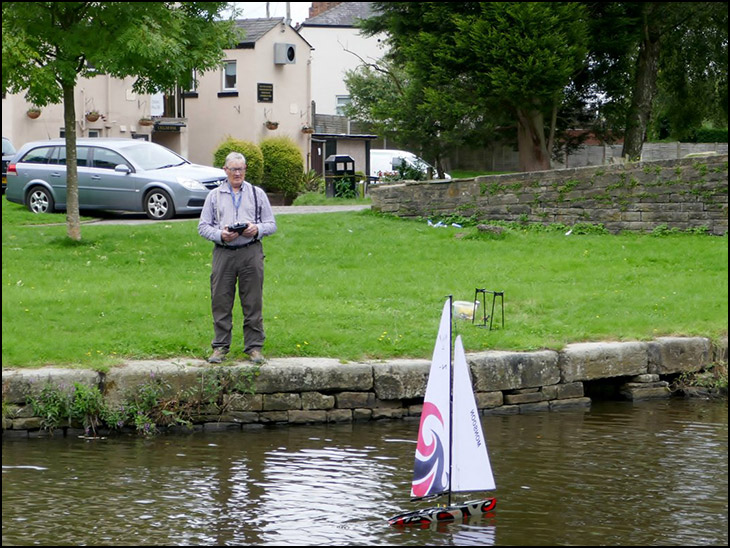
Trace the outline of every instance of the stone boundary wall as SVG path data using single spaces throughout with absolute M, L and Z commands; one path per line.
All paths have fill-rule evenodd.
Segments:
M 408 182 L 373 185 L 369 187 L 373 210 L 405 217 L 430 217 L 455 214 L 467 217 L 475 216 L 481 222 L 499 221 L 573 225 L 577 223 L 603 224 L 610 232 L 630 231 L 649 232 L 663 225 L 680 230 L 707 227 L 712 234 L 725 235 L 728 229 L 728 154 L 703 157 L 668 160 L 498 175 L 446 181 Z
M 622 394 L 630 400 L 670 396 L 668 384 L 661 376 L 702 370 L 713 363 L 728 361 L 727 337 L 714 346 L 710 339 L 699 337 L 663 337 L 650 342 L 605 342 L 572 344 L 559 351 L 513 352 L 489 351 L 467 355 L 478 406 L 485 414 L 512 414 L 590 406 L 590 398 L 585 396 L 584 382 L 615 378 L 623 382 Z M 344 364 L 334 359 L 304 358 L 271 359 L 261 367 L 253 385 L 253 393 L 227 393 L 221 406 L 209 406 L 192 419 L 197 428 L 208 430 L 239 429 L 246 425 L 329 423 L 419 417 L 431 361 L 401 359 L 388 361 Z M 183 363 L 160 361 L 138 361 L 114 368 L 107 374 L 86 370 L 52 368 L 3 370 L 3 437 L 24 437 L 40 435 L 41 421 L 26 403 L 27 393 L 37 394 L 49 382 L 66 389 L 76 383 L 100 388 L 108 405 L 122 402 L 126 394 L 137 390 L 152 378 L 164 379 L 171 396 L 201 384 L 201 377 L 215 369 L 198 359 Z M 225 370 L 253 373 L 258 367 L 248 363 L 223 366 Z
M 448 169 L 499 171 L 519 171 L 519 152 L 515 146 L 495 144 L 484 148 L 472 149 L 465 146 L 451 153 L 447 159 Z M 693 143 L 675 142 L 643 143 L 641 158 L 642 162 L 661 160 L 682 159 L 688 154 L 709 153 L 728 154 L 728 143 Z M 555 169 L 587 166 L 604 165 L 623 161 L 621 155 L 624 144 L 604 145 L 584 145 L 573 151 L 569 156 L 553 160 Z

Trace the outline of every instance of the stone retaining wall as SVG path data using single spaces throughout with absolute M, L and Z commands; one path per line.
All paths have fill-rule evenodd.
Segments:
M 728 229 L 728 154 L 707 157 L 634 163 L 498 175 L 446 181 L 412 182 L 373 185 L 369 189 L 373 210 L 405 217 L 433 217 L 447 215 L 475 216 L 480 222 L 499 221 L 573 225 L 577 223 L 603 224 L 610 232 L 628 231 L 649 232 L 663 225 L 680 230 L 705 227 L 713 234 L 726 234 Z
M 486 413 L 517 413 L 591 406 L 584 392 L 584 382 L 612 378 L 623 379 L 622 395 L 629 399 L 669 397 L 668 383 L 661 376 L 701 370 L 713 363 L 728 361 L 727 338 L 714 347 L 708 338 L 665 337 L 649 342 L 609 342 L 572 344 L 559 351 L 514 352 L 490 351 L 467 355 L 478 406 Z M 399 360 L 344 364 L 335 359 L 288 358 L 271 360 L 259 369 L 251 364 L 236 364 L 223 367 L 228 373 L 250 375 L 253 380 L 251 393 L 226 392 L 217 405 L 208 405 L 191 418 L 195 424 L 206 429 L 240 428 L 248 424 L 294 424 L 361 421 L 415 417 L 420 415 L 430 364 L 429 360 Z M 121 405 L 126 397 L 154 379 L 164 379 L 166 395 L 177 398 L 186 391 L 201 384 L 205 376 L 218 369 L 197 360 L 187 362 L 139 361 L 116 367 L 106 374 L 85 370 L 51 368 L 3 370 L 3 436 L 32 436 L 41 428 L 41 420 L 26 403 L 28 393 L 37 394 L 49 382 L 60 387 L 71 387 L 76 383 L 101 389 L 107 405 Z

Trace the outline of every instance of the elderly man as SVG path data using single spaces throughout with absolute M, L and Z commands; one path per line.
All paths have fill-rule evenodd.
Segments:
M 212 262 L 211 285 L 211 301 L 215 336 L 212 342 L 213 354 L 207 359 L 211 363 L 221 363 L 229 351 L 232 337 L 232 310 L 235 299 L 237 282 L 244 319 L 243 323 L 244 349 L 254 363 L 263 363 L 262 349 L 265 339 L 262 311 L 264 271 L 264 257 L 261 239 L 276 232 L 277 226 L 267 195 L 263 190 L 245 181 L 246 159 L 241 153 L 233 152 L 227 156 L 224 166 L 228 181 L 209 193 L 204 204 L 198 227 L 199 234 L 214 243 Z

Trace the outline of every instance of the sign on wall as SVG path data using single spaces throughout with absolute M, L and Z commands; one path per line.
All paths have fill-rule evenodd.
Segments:
M 257 98 L 258 102 L 267 103 L 273 103 L 273 84 L 267 83 L 257 83 Z

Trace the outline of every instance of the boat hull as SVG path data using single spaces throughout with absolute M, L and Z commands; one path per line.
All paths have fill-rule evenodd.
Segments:
M 496 498 L 488 498 L 486 499 L 476 500 L 449 506 L 424 509 L 409 512 L 398 515 L 388 520 L 389 524 L 395 526 L 422 525 L 428 525 L 432 523 L 448 521 L 453 521 L 487 513 L 493 510 L 496 506 Z

